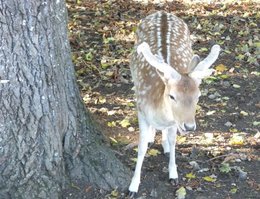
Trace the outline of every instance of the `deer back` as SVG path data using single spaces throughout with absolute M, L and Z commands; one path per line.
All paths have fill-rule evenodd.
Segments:
M 181 74 L 188 74 L 190 69 L 188 67 L 191 61 L 192 57 L 192 53 L 189 29 L 188 28 L 185 22 L 176 16 L 165 12 L 157 12 L 151 15 L 150 15 L 143 20 L 140 24 L 137 31 L 137 36 L 136 47 L 143 42 L 145 42 L 149 44 L 152 53 L 156 55 L 160 59 L 171 66 L 177 71 Z M 138 55 L 137 52 L 134 52 L 131 59 L 131 69 L 137 97 L 137 107 L 141 103 L 138 99 L 144 95 L 148 97 L 140 99 L 144 103 L 151 103 L 156 105 L 161 99 L 164 91 L 165 85 L 156 71 L 156 68 L 150 67 L 142 55 Z

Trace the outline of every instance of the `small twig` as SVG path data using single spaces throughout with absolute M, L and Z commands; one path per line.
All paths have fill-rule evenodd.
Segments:
M 225 157 L 234 155 L 234 153 L 228 153 L 230 154 L 225 154 L 218 156 L 217 156 L 206 161 L 206 162 L 213 161 L 213 160 Z
M 120 156 L 124 156 L 124 154 L 119 152 L 119 151 L 114 150 L 112 151 Z
M 133 148 L 137 146 L 138 146 L 138 142 L 137 141 L 132 143 L 131 143 L 126 146 L 123 148 L 125 151 Z
M 203 161 L 201 160 L 196 160 L 196 162 L 198 162 L 203 163 L 212 161 L 216 159 L 219 159 L 225 157 L 234 155 L 234 153 L 228 153 L 230 154 L 226 154 L 218 156 L 217 156 L 208 160 Z

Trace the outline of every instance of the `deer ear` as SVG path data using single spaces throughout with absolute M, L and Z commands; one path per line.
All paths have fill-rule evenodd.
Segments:
M 153 67 L 157 70 L 157 72 L 163 81 L 166 81 L 172 79 L 176 81 L 179 81 L 181 78 L 181 76 L 176 70 L 166 63 L 164 61 L 161 57 L 158 56 L 153 54 L 151 51 L 149 44 L 145 42 L 142 42 L 137 48 L 137 52 L 138 54 L 142 54 L 147 62 Z
M 209 69 L 210 66 L 215 62 L 219 55 L 220 51 L 221 50 L 219 45 L 214 45 L 211 49 L 211 51 L 207 57 L 198 64 L 197 65 L 194 69 L 189 75 L 191 77 L 195 79 L 200 79 L 200 80 L 211 75 L 214 71 L 214 69 Z
M 199 56 L 195 54 L 192 59 L 189 65 L 189 71 L 192 72 L 199 63 L 200 61 L 200 57 Z
M 215 70 L 213 69 L 206 69 L 202 71 L 195 71 L 197 70 L 193 71 L 190 75 L 189 73 L 189 76 L 195 79 L 197 79 L 201 80 L 205 78 L 210 76 Z

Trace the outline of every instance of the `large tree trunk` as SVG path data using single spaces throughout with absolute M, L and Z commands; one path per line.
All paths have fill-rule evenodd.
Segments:
M 0 2 L 0 78 L 11 80 L 6 84 L 0 84 L 0 198 L 59 198 L 61 190 L 69 180 L 77 180 L 94 184 L 107 190 L 118 187 L 122 189 L 126 188 L 129 180 L 129 171 L 117 159 L 110 150 L 106 148 L 99 131 L 92 121 L 81 100 L 77 87 L 70 55 L 70 49 L 67 36 L 66 19 L 67 15 L 64 0 L 7 0 Z

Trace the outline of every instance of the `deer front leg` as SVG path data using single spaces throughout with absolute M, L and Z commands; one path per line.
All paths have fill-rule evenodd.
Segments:
M 170 182 L 174 185 L 178 184 L 178 176 L 176 163 L 175 150 L 176 140 L 177 132 L 177 128 L 175 125 L 174 127 L 168 128 L 168 139 L 170 148 L 170 152 L 169 169 L 169 176 Z
M 139 125 L 140 132 L 139 139 L 138 150 L 138 154 L 137 161 L 133 178 L 129 187 L 129 196 L 130 198 L 134 197 L 138 190 L 140 182 L 141 174 L 141 169 L 146 152 L 148 147 L 149 137 L 149 133 L 150 127 L 144 118 L 139 114 L 138 113 Z
M 169 154 L 170 152 L 170 147 L 168 137 L 168 129 L 164 129 L 163 131 L 162 129 L 162 145 L 164 153 L 165 154 Z
M 148 141 L 148 148 L 152 147 L 153 143 L 154 145 L 154 140 L 156 133 L 156 129 L 154 127 L 150 126 L 149 125 L 149 129 L 148 136 L 149 134 Z

